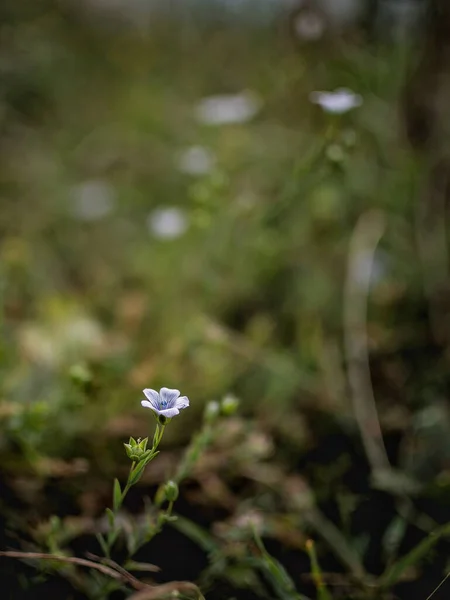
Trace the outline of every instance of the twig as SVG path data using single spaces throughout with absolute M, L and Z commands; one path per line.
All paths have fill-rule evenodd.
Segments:
M 194 584 L 190 582 L 180 581 L 175 581 L 173 582 L 167 583 L 143 590 L 133 594 L 129 597 L 129 600 L 155 600 L 169 596 L 172 597 L 173 592 L 183 592 L 187 593 L 191 592 L 197 595 L 198 600 L 204 600 L 204 597 L 198 587 Z
M 85 553 L 88 558 L 101 564 L 107 565 L 119 573 L 136 589 L 141 589 L 149 587 L 141 582 L 120 565 L 111 559 L 106 557 L 101 557 L 91 553 Z M 155 568 L 156 572 L 158 569 L 156 566 Z
M 378 212 L 372 211 L 362 215 L 357 223 L 350 242 L 347 276 L 344 294 L 344 326 L 345 344 L 349 381 L 354 413 L 360 432 L 367 457 L 374 474 L 390 470 L 390 465 L 383 440 L 374 397 L 370 374 L 367 335 L 367 308 L 370 285 L 370 276 L 375 252 L 385 228 L 383 215 Z M 370 267 L 366 276 L 362 281 L 359 265 L 362 256 Z
M 441 587 L 447 580 L 450 576 L 450 570 L 445 577 L 432 592 L 426 599 L 426 600 L 430 600 L 434 595 Z
M 82 558 L 61 556 L 45 553 L 26 552 L 14 551 L 0 551 L 0 556 L 22 559 L 28 559 L 49 560 L 82 566 L 89 568 L 95 569 L 112 578 L 123 582 L 127 582 L 135 589 L 139 590 L 148 589 L 152 589 L 150 586 L 141 582 L 128 573 L 127 576 L 108 566 Z

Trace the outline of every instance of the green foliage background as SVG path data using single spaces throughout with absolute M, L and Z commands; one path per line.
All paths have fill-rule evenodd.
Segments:
M 439 348 L 429 331 L 415 220 L 416 202 L 425 171 L 425 159 L 414 154 L 405 137 L 400 97 L 412 53 L 403 45 L 371 44 L 359 36 L 329 37 L 308 46 L 292 39 L 285 20 L 255 25 L 243 20 L 228 21 L 203 11 L 175 16 L 161 14 L 146 27 L 128 26 L 118 18 L 51 1 L 7 3 L 1 8 L 2 22 L 0 33 L 0 267 L 1 281 L 0 391 L 0 451 L 6 476 L 46 478 L 75 467 L 74 459 L 87 459 L 88 483 L 101 478 L 106 486 L 120 463 L 125 464 L 119 440 L 146 435 L 148 428 L 139 403 L 142 388 L 177 387 L 191 399 L 191 407 L 168 431 L 168 446 L 186 444 L 197 427 L 205 403 L 231 392 L 240 398 L 243 416 L 280 439 L 281 458 L 289 462 L 321 443 L 321 433 L 340 428 L 351 436 L 358 436 L 350 404 L 342 346 L 343 293 L 350 238 L 359 216 L 375 208 L 385 213 L 387 227 L 377 254 L 383 265 L 381 278 L 371 287 L 368 327 L 375 393 L 384 430 L 421 437 L 420 449 L 407 447 L 402 469 L 415 469 L 420 461 L 437 493 L 449 496 L 447 410 L 442 400 L 448 381 L 448 347 Z M 261 98 L 261 109 L 251 122 L 211 127 L 198 122 L 194 109 L 204 96 L 249 90 Z M 112 187 L 116 196 L 114 210 L 99 220 L 83 221 L 74 214 L 74 187 L 86 181 L 101 181 Z M 340 117 L 325 114 L 308 100 L 311 90 L 347 87 L 363 96 L 363 106 Z M 174 240 L 156 239 L 149 231 L 145 220 L 154 209 L 175 206 L 186 212 L 189 226 L 185 234 Z M 215 167 L 206 175 L 190 176 L 177 169 L 180 152 L 193 145 L 207 147 L 216 157 Z M 317 475 L 315 492 L 320 497 L 327 479 L 340 476 L 337 463 L 334 474 Z M 310 415 L 319 420 L 318 429 L 310 428 Z

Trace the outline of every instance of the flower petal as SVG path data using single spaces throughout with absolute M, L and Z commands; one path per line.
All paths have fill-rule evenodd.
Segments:
M 180 395 L 180 391 L 175 389 L 171 389 L 164 387 L 162 387 L 159 394 L 160 398 L 160 408 L 170 408 L 174 406 L 176 400 Z
M 181 410 L 189 406 L 189 399 L 185 396 L 184 396 L 177 398 L 177 400 L 175 402 L 175 407 L 179 410 Z
M 157 391 L 156 391 L 152 389 L 144 389 L 143 392 L 149 401 L 153 406 L 156 410 L 160 408 L 160 397 Z
M 347 88 L 339 88 L 332 92 L 319 91 L 311 92 L 309 96 L 311 102 L 319 105 L 326 112 L 338 114 L 342 114 L 362 105 L 364 99 L 358 94 L 356 94 Z
M 159 411 L 150 401 L 146 400 L 142 400 L 141 403 L 142 406 L 145 407 L 149 408 L 154 411 L 154 412 L 159 413 Z
M 157 411 L 158 413 L 159 414 L 167 418 L 171 418 L 179 414 L 179 412 L 178 408 L 172 407 L 173 408 L 168 408 L 166 409 Z

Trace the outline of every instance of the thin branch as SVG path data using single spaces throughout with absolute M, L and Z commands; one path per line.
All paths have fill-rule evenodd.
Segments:
M 22 559 L 26 559 L 49 560 L 81 566 L 89 568 L 95 569 L 112 578 L 120 581 L 129 583 L 136 590 L 151 589 L 150 586 L 141 582 L 128 573 L 127 576 L 108 566 L 82 558 L 61 556 L 45 553 L 26 552 L 14 551 L 0 551 L 0 556 Z
M 130 584 L 130 585 L 136 589 L 143 589 L 149 587 L 148 585 L 141 582 L 120 565 L 111 559 L 106 557 L 101 557 L 91 553 L 86 553 L 87 557 L 92 560 L 110 567 L 116 571 L 124 577 Z M 154 567 L 153 571 L 158 571 L 159 569 L 153 565 L 148 565 Z
M 190 593 L 195 593 L 198 600 L 204 600 L 204 597 L 198 587 L 194 584 L 190 582 L 180 581 L 175 581 L 163 584 L 132 594 L 129 598 L 129 600 L 156 600 L 168 597 L 174 597 L 173 592 Z
M 198 600 L 203 600 L 203 596 L 197 586 L 190 582 L 180 581 L 176 581 L 160 585 L 149 585 L 141 582 L 113 561 L 107 561 L 110 566 L 82 558 L 58 556 L 53 554 L 43 553 L 12 551 L 0 551 L 0 556 L 23 559 L 51 560 L 85 567 L 95 569 L 112 578 L 129 584 L 138 591 L 130 597 L 130 600 L 156 600 L 177 591 L 196 593 Z M 89 555 L 96 560 L 104 560 L 94 555 Z
M 100 556 L 87 552 L 86 555 L 88 558 L 93 560 L 110 566 L 118 571 L 128 575 L 130 575 L 130 573 L 120 565 L 116 562 L 109 558 Z M 139 567 L 139 570 L 151 572 L 156 573 L 161 571 L 161 568 L 157 566 L 150 563 L 140 563 L 133 561 L 129 561 L 125 564 L 133 563 L 133 566 Z
M 447 580 L 450 576 L 450 572 L 449 571 L 445 577 L 432 592 L 426 599 L 426 600 L 430 600 L 434 595 L 441 587 Z
M 345 344 L 349 381 L 354 413 L 360 432 L 367 457 L 374 474 L 391 469 L 384 443 L 373 392 L 370 374 L 367 333 L 367 309 L 370 286 L 370 278 L 375 252 L 385 228 L 383 215 L 379 212 L 372 211 L 362 215 L 357 223 L 350 242 L 347 276 L 344 294 L 344 324 Z M 362 258 L 368 267 L 365 277 L 361 277 L 360 262 Z

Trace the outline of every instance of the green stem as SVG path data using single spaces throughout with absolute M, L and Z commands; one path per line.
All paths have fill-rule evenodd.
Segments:
M 153 440 L 152 453 L 155 452 L 162 438 L 164 432 L 165 426 L 165 424 L 162 424 L 158 422 L 156 428 Z
M 145 467 L 153 459 L 156 454 L 156 451 L 162 439 L 166 425 L 158 422 L 155 430 L 151 452 L 145 462 Z M 106 538 L 100 535 L 103 540 L 102 546 L 107 557 L 109 557 L 111 549 L 117 537 L 118 532 L 114 523 Z M 120 507 L 132 485 L 130 482 L 133 474 L 136 468 L 141 463 L 133 461 L 131 465 L 126 485 L 121 494 L 120 501 Z M 173 506 L 173 502 L 170 502 L 168 510 L 170 515 Z

